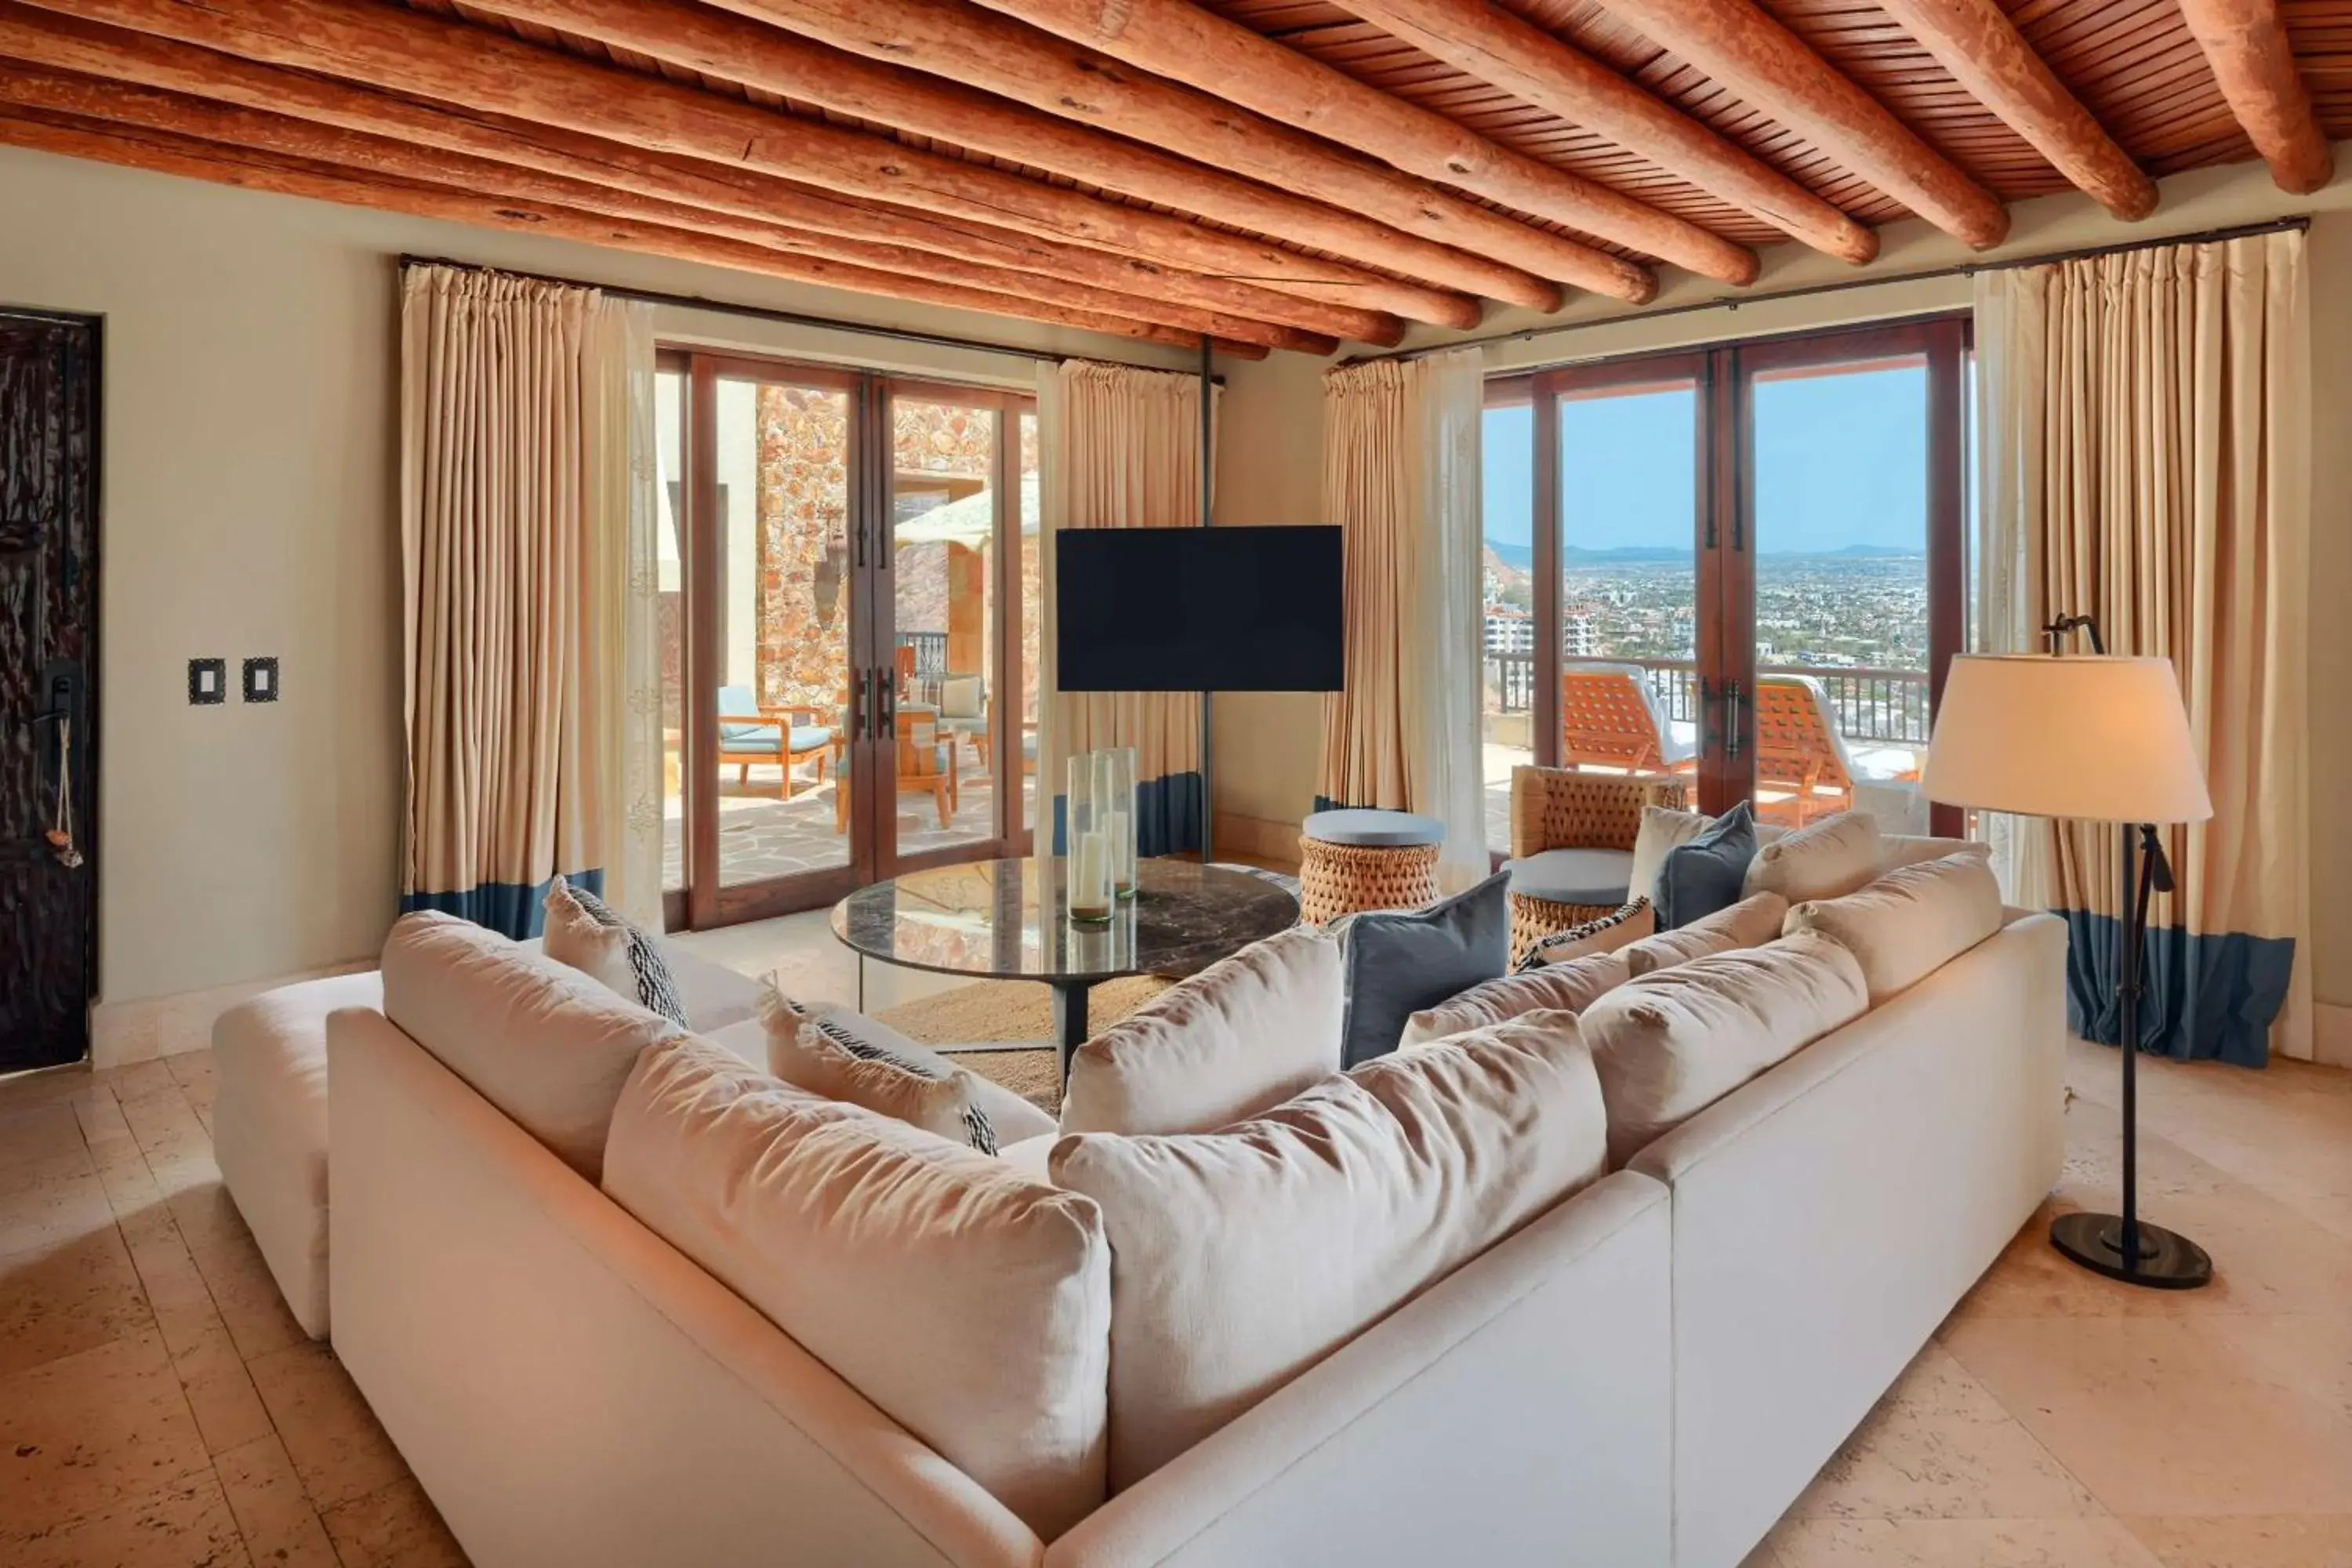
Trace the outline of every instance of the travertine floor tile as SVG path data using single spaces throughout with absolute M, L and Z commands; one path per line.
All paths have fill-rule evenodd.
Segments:
M 305 1340 L 299 1345 L 266 1355 L 249 1363 L 249 1372 L 308 1495 L 322 1512 L 383 1489 L 406 1477 L 405 1467 L 331 1351 Z
M 276 1568 L 338 1568 L 335 1551 L 278 1438 L 272 1432 L 244 1446 L 217 1455 L 215 1463 L 244 1539 L 257 1564 Z
M 82 1153 L 85 1142 L 70 1100 L 61 1099 L 55 1102 L 16 1109 L 0 1109 L 0 1173 L 12 1172 L 28 1163 Z
M 109 1227 L 112 1218 L 102 1183 L 86 1148 L 29 1160 L 12 1173 L 6 1185 L 0 1189 L 0 1255 L 49 1248 Z
M 1930 1344 L 1790 1511 L 1795 1516 L 1874 1519 L 1912 1517 L 2034 1519 L 2092 1515 L 2102 1511 L 2087 1491 L 1946 1350 Z
M 2126 1519 L 2123 1521 L 2167 1568 L 2352 1568 L 2352 1515 L 2321 1516 Z
M 466 1556 L 416 1482 L 404 1478 L 394 1485 L 327 1511 L 321 1518 L 345 1568 L 467 1568 Z
M 1808 1520 L 1785 1522 L 1769 1540 L 1771 1568 L 2162 1568 L 2158 1561 L 2115 1519 L 2101 1517 L 2055 1520 Z
M 240 1353 L 249 1361 L 286 1348 L 310 1343 L 287 1307 L 267 1264 L 215 1172 L 207 1179 L 171 1196 L 169 1211 Z
M 2225 1318 L 1977 1320 L 1948 1325 L 1944 1345 L 2108 1509 L 2123 1514 L 2352 1512 L 2352 1423 L 2215 1331 Z
M 211 1474 L 209 1460 L 160 1336 L 151 1330 L 0 1380 L 0 1517 L 15 1529 L 68 1523 L 132 1499 L 183 1486 Z
M 47 1247 L 0 1256 L 0 1377 L 106 1343 L 150 1326 L 152 1320 L 148 1302 L 120 1233 L 111 1225 Z
M 54 1528 L 17 1530 L 11 1523 L 0 1523 L 0 1560 L 13 1568 L 246 1568 L 250 1560 L 216 1476 L 207 1469 L 179 1482 Z

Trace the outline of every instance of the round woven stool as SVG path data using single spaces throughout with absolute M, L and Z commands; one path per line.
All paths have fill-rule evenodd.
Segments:
M 1307 924 L 1322 924 L 1345 914 L 1373 910 L 1415 909 L 1435 901 L 1440 894 L 1435 873 L 1444 828 L 1433 818 L 1405 812 L 1363 809 L 1337 809 L 1316 813 L 1306 819 L 1301 837 L 1301 915 Z

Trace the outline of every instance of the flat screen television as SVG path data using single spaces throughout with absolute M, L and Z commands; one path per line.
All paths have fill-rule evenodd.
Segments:
M 1078 530 L 1055 532 L 1058 685 L 1063 691 L 1318 691 L 1340 689 L 1343 682 L 1343 550 L 1339 527 L 1317 525 Z

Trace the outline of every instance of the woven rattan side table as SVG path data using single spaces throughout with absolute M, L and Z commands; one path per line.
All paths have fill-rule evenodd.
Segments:
M 1444 829 L 1435 819 L 1412 813 L 1362 809 L 1337 809 L 1313 814 L 1305 820 L 1301 839 L 1301 918 L 1309 924 L 1321 924 L 1346 914 L 1372 910 L 1415 909 L 1435 901 L 1439 895 L 1436 870 Z

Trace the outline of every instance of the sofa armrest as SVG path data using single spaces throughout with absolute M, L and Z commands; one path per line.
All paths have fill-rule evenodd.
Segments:
M 1669 1242 L 1666 1194 L 1648 1178 L 1620 1172 L 1557 1206 L 1425 1291 L 1228 1426 L 1111 1500 L 1047 1548 L 1051 1568 L 1267 1563 L 1394 1563 L 1541 1562 L 1567 1565 L 1663 1564 L 1670 1560 Z

